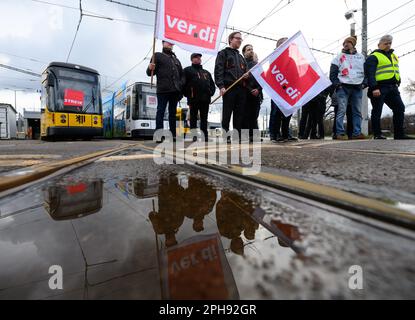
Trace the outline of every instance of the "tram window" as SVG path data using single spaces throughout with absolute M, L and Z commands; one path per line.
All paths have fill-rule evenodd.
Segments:
M 131 115 L 131 97 L 129 96 L 127 96 L 126 103 L 126 118 L 129 119 L 130 119 Z
M 139 99 L 140 95 L 138 93 L 134 92 L 133 91 L 132 101 L 133 99 L 132 110 L 132 119 L 135 120 L 139 120 L 139 108 L 140 104 L 139 103 Z

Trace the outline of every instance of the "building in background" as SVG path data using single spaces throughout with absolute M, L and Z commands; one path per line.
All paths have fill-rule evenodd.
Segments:
M 17 138 L 17 134 L 16 117 L 17 113 L 15 109 L 12 105 L 0 103 L 0 139 L 13 139 Z
M 24 110 L 24 131 L 26 134 L 27 139 L 40 139 L 41 123 L 41 112 L 39 111 L 29 111 L 25 109 Z

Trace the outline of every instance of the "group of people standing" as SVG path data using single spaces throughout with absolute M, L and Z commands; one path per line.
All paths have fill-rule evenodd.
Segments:
M 262 87 L 249 72 L 259 62 L 252 45 L 245 45 L 240 52 L 243 40 L 241 32 L 234 32 L 229 35 L 228 42 L 229 46 L 218 53 L 215 64 L 214 77 L 202 67 L 202 53 L 191 54 L 192 65 L 184 69 L 173 51 L 173 44 L 163 40 L 163 51 L 155 54 L 147 70 L 147 76 L 157 75 L 157 92 L 158 100 L 156 130 L 163 129 L 163 121 L 166 108 L 169 104 L 169 123 L 172 136 L 176 138 L 176 107 L 183 95 L 187 98 L 190 111 L 190 125 L 195 141 L 198 118 L 200 119 L 200 128 L 204 135 L 204 139 L 208 142 L 208 120 L 209 106 L 217 86 L 223 99 L 222 118 L 222 128 L 226 141 L 230 144 L 232 137 L 228 134 L 230 130 L 230 122 L 233 117 L 233 131 L 239 134 L 237 140 L 242 141 L 241 131 L 245 128 L 249 133 L 249 140 L 253 142 L 254 130 L 258 129 L 258 119 L 263 99 Z M 324 139 L 324 120 L 327 96 L 331 95 L 333 101 L 336 101 L 335 112 L 334 139 L 344 140 L 351 139 L 368 139 L 362 132 L 362 105 L 364 89 L 368 87 L 368 95 L 373 106 L 371 122 L 375 139 L 387 139 L 382 134 L 380 122 L 384 103 L 393 111 L 394 138 L 398 140 L 411 138 L 404 134 L 404 120 L 405 106 L 401 98 L 399 90 L 401 79 L 399 68 L 399 60 L 392 48 L 392 36 L 387 35 L 380 39 L 378 47 L 367 59 L 356 50 L 357 37 L 349 37 L 345 39 L 341 53 L 335 57 L 331 64 L 330 73 L 331 87 L 322 92 L 303 107 L 299 130 L 299 139 Z M 269 126 L 271 141 L 276 142 L 298 141 L 291 134 L 290 126 L 291 116 L 286 117 L 272 100 Z M 277 47 L 281 46 L 288 38 L 281 38 L 277 43 Z M 344 125 L 344 119 L 347 114 L 348 130 Z

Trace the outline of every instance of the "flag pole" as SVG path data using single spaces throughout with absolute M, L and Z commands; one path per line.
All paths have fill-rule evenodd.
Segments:
M 237 80 L 229 87 L 226 89 L 223 95 L 224 95 L 234 87 L 241 81 L 245 78 L 246 75 L 250 73 L 250 71 L 249 71 L 246 73 Z M 213 104 L 222 97 L 224 97 L 220 95 L 212 101 L 211 104 Z
M 159 0 L 157 0 L 156 3 L 156 7 L 155 22 L 154 26 L 153 43 L 152 54 L 152 58 L 150 63 L 156 64 L 155 54 L 156 42 L 156 32 L 158 19 L 159 4 Z M 152 70 L 151 73 L 151 88 L 152 90 L 154 79 L 154 70 Z

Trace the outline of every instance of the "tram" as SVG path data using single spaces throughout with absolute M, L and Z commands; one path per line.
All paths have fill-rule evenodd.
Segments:
M 51 138 L 79 138 L 90 139 L 98 136 L 102 136 L 103 123 L 102 112 L 102 103 L 99 73 L 95 70 L 85 67 L 68 63 L 52 62 L 42 74 L 41 117 L 41 139 L 44 140 Z
M 157 99 L 156 86 L 151 87 L 150 83 L 137 82 L 129 85 L 126 83 L 117 91 L 104 98 L 103 105 L 103 134 L 104 138 L 152 138 L 156 130 Z M 190 130 L 187 121 L 188 108 L 178 106 L 176 114 L 177 126 L 177 136 L 186 135 Z M 169 129 L 168 116 L 167 111 L 164 118 L 164 128 Z

